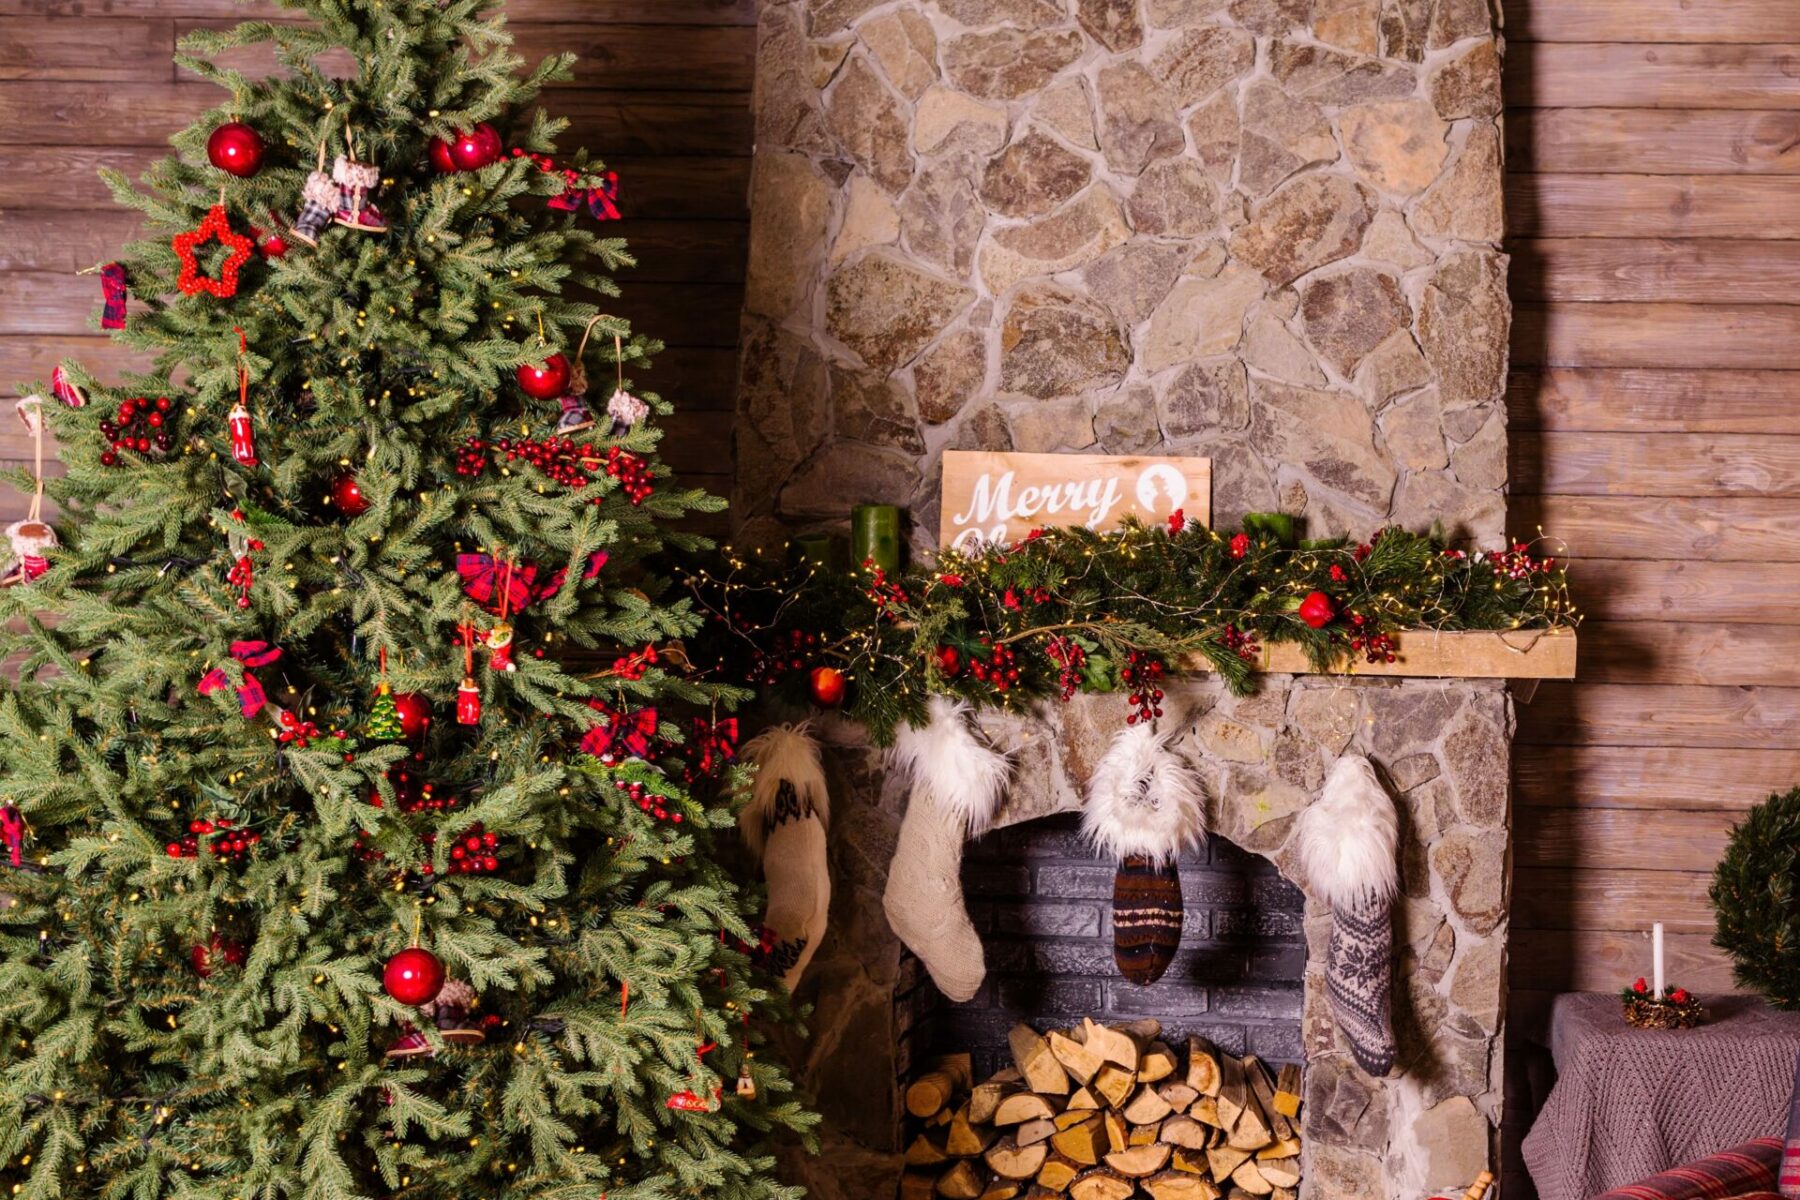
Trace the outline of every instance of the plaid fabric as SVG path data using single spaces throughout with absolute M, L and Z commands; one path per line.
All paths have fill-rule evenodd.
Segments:
M 1763 1138 L 1654 1176 L 1640 1183 L 1606 1192 L 1591 1200 L 1772 1200 L 1781 1200 L 1777 1194 L 1769 1190 L 1774 1183 L 1777 1166 L 1782 1158 L 1784 1142 L 1782 1138 Z
M 1783 1198 L 1800 1198 L 1800 1059 L 1797 1059 L 1794 1078 L 1794 1087 L 1789 1100 L 1789 1115 L 1784 1146 L 1777 1175 L 1777 1190 Z

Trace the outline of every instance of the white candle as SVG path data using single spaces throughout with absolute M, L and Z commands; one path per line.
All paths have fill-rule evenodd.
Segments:
M 1652 999 L 1659 1000 L 1663 998 L 1665 988 L 1663 924 L 1658 922 L 1653 924 L 1653 984 Z

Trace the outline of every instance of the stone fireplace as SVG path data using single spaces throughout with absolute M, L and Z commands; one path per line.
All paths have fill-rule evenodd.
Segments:
M 1499 541 L 1505 518 L 1506 257 L 1501 252 L 1499 48 L 1486 0 L 762 0 L 735 509 L 743 543 L 776 544 L 796 531 L 841 527 L 853 503 L 892 502 L 910 510 L 920 554 L 937 526 L 939 457 L 948 448 L 1211 456 L 1215 524 L 1274 509 L 1303 517 L 1309 537 L 1436 525 L 1477 545 Z M 1172 687 L 1162 723 L 1209 782 L 1214 848 L 1192 879 L 1234 861 L 1268 906 L 1191 902 L 1196 925 L 1185 968 L 1127 1001 L 1171 1024 L 1224 1027 L 1255 978 L 1208 975 L 1204 947 L 1253 947 L 1215 917 L 1252 908 L 1296 936 L 1269 939 L 1275 958 L 1300 969 L 1299 1026 L 1291 999 L 1239 1024 L 1245 1037 L 1289 1038 L 1305 1061 L 1306 1197 L 1400 1198 L 1467 1181 L 1494 1158 L 1505 1002 L 1511 701 L 1496 682 L 1272 676 L 1241 700 L 1203 677 Z M 888 929 L 879 903 L 905 793 L 849 729 L 828 756 L 834 799 L 832 928 L 800 991 L 817 1006 L 810 1042 L 796 1052 L 827 1119 L 825 1155 L 791 1165 L 815 1197 L 891 1197 L 899 1168 L 898 1084 L 916 1051 L 957 1021 L 1058 1018 L 1056 984 L 1111 1004 L 1116 976 L 1047 968 L 1060 935 L 1031 938 L 999 916 L 1086 905 L 1104 920 L 1105 900 L 1049 894 L 1039 860 L 1078 865 L 1064 825 L 1031 823 L 1075 810 L 1093 763 L 1127 711 L 1120 697 L 1083 697 L 1038 717 L 983 720 L 996 745 L 1020 752 L 1001 832 L 973 847 L 966 867 L 971 903 L 989 914 L 990 992 L 972 1010 L 948 1014 Z M 1401 1066 L 1388 1079 L 1368 1079 L 1338 1045 L 1318 987 L 1329 917 L 1308 900 L 1296 913 L 1288 835 L 1336 755 L 1349 749 L 1375 761 L 1401 811 L 1404 896 L 1394 923 Z

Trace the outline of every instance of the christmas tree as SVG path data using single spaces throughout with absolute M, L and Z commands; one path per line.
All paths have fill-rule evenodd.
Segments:
M 65 363 L 48 399 L 21 408 L 58 438 L 67 475 L 47 484 L 57 517 L 19 523 L 0 648 L 17 677 L 0 698 L 0 1153 L 0 1174 L 19 1197 L 343 1198 L 796 1196 L 772 1178 L 771 1138 L 812 1125 L 781 1070 L 752 1048 L 787 1012 L 753 952 L 752 905 L 719 857 L 732 820 L 721 693 L 684 675 L 670 645 L 699 625 L 657 568 L 665 555 L 703 545 L 675 524 L 722 502 L 670 486 L 656 458 L 662 400 L 635 381 L 661 347 L 604 313 L 626 246 L 600 234 L 617 181 L 584 155 L 555 156 L 561 123 L 530 107 L 541 84 L 569 72 L 568 57 L 524 69 L 490 0 L 295 0 L 299 24 L 252 23 L 187 36 L 177 61 L 225 92 L 138 186 L 109 176 L 116 198 L 145 214 L 145 236 L 107 270 L 106 324 L 153 365 L 110 384 Z M 347 79 L 322 68 L 347 50 L 357 66 Z

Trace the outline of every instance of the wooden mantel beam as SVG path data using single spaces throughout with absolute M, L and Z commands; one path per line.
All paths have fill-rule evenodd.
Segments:
M 1574 679 L 1577 655 L 1577 636 L 1573 629 L 1502 631 L 1413 631 L 1397 635 L 1397 662 L 1369 664 L 1359 654 L 1346 656 L 1331 673 L 1391 677 Z M 1315 674 L 1300 646 L 1279 643 L 1263 646 L 1258 670 L 1266 673 Z M 1180 665 L 1192 671 L 1210 671 L 1210 665 L 1203 655 L 1193 654 Z

